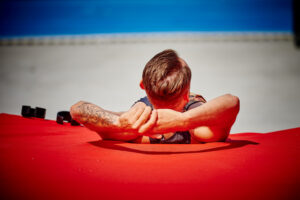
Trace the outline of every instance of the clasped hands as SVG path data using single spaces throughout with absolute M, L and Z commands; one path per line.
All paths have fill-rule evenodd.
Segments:
M 160 137 L 156 134 L 161 134 L 178 130 L 184 122 L 183 118 L 182 113 L 169 109 L 157 109 L 152 110 L 151 107 L 147 106 L 142 102 L 138 102 L 133 106 L 126 112 L 122 114 L 119 118 L 119 124 L 122 129 L 127 132 L 131 132 L 135 133 L 139 135 L 144 135 L 154 137 Z

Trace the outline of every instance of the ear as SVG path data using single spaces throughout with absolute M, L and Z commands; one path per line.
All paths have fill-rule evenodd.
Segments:
M 141 80 L 139 86 L 140 84 L 140 88 L 144 90 L 145 89 L 143 84 L 143 80 Z

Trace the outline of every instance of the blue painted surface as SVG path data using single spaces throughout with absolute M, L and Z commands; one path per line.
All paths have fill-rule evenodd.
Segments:
M 123 0 L 102 0 L 98 1 L 88 0 L 77 0 L 73 1 L 69 0 L 12 0 L 8 1 L 0 1 L 0 37 L 48 35 L 83 34 L 114 33 L 149 32 L 198 31 L 256 31 L 263 32 L 267 31 L 292 32 L 292 0 L 183 0 L 164 0 Z

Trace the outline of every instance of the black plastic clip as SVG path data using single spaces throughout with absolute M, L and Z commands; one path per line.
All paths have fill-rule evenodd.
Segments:
M 31 106 L 24 105 L 22 106 L 21 115 L 24 117 L 33 117 L 45 119 L 46 114 L 46 110 L 47 109 L 38 107 L 34 108 L 29 107 Z
M 68 121 L 66 122 L 71 123 L 72 126 L 78 126 L 81 124 L 77 122 L 78 121 L 73 120 L 71 116 L 69 111 L 61 111 L 57 113 L 56 123 L 57 122 L 59 124 L 64 124 L 64 121 Z

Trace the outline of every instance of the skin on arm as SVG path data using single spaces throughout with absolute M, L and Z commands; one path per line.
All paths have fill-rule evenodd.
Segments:
M 231 127 L 235 121 L 237 115 L 239 111 L 239 98 L 229 94 L 227 94 L 216 98 L 200 106 L 183 113 L 179 112 L 169 109 L 157 109 L 158 117 L 157 122 L 155 126 L 152 131 L 158 133 L 163 133 L 190 130 L 191 136 L 199 142 L 209 142 L 224 141 L 228 137 Z M 138 130 L 143 134 L 149 130 L 142 129 Z
M 235 121 L 239 111 L 239 98 L 233 95 L 227 94 L 212 100 L 209 104 L 204 104 L 200 107 L 205 106 L 202 108 L 198 107 L 189 111 L 185 113 L 185 117 L 184 117 L 187 122 L 188 126 L 192 127 L 196 126 L 196 128 L 189 129 L 191 134 L 192 138 L 199 142 L 210 142 L 225 141 L 229 135 L 231 128 Z M 202 122 L 196 120 L 201 113 L 205 113 L 204 117 Z M 205 121 L 206 121 L 202 126 L 200 125 Z
M 72 118 L 85 126 L 90 129 L 97 132 L 103 139 L 112 140 L 127 141 L 131 141 L 139 138 L 142 135 L 137 131 L 141 128 L 151 129 L 154 125 L 156 121 L 157 117 L 157 111 L 151 112 L 151 108 L 147 106 L 143 103 L 137 103 L 128 110 L 127 112 L 117 113 L 105 110 L 98 106 L 91 103 L 81 101 L 71 106 L 70 113 Z

